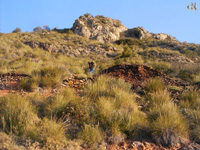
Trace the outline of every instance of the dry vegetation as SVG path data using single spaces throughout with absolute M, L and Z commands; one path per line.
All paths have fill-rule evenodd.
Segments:
M 60 45 L 71 46 L 81 45 L 85 49 L 88 45 L 98 46 L 105 43 L 90 40 L 73 34 L 70 30 L 56 30 L 48 32 L 46 31 L 29 33 L 20 33 L 0 34 L 0 72 L 5 73 L 10 72 L 31 74 L 31 78 L 27 78 L 21 81 L 19 89 L 33 93 L 23 96 L 16 94 L 9 94 L 4 96 L 0 96 L 0 149 L 29 149 L 36 147 L 43 149 L 81 149 L 80 145 L 86 148 L 91 148 L 96 149 L 107 143 L 119 143 L 125 139 L 134 140 L 149 140 L 167 147 L 175 146 L 178 144 L 184 144 L 190 141 L 200 143 L 200 92 L 196 85 L 199 85 L 200 79 L 200 70 L 199 66 L 200 50 L 200 46 L 195 44 L 181 43 L 177 42 L 161 41 L 153 39 L 143 39 L 123 38 L 115 43 L 107 44 L 118 48 L 117 55 L 113 58 L 103 56 L 99 55 L 89 54 L 87 56 L 69 57 L 61 53 L 51 53 L 39 47 L 34 49 L 24 43 L 34 41 L 51 44 L 59 47 Z M 96 74 L 107 68 L 116 64 L 141 64 L 150 66 L 159 70 L 174 78 L 180 78 L 189 82 L 191 87 L 180 94 L 179 103 L 174 103 L 171 96 L 170 89 L 161 79 L 157 78 L 151 79 L 143 84 L 144 88 L 143 92 L 138 94 L 131 91 L 132 84 L 126 82 L 122 79 L 117 79 L 106 76 L 101 76 L 94 82 L 89 83 L 80 93 L 68 87 L 63 87 L 62 81 L 71 77 L 72 73 L 85 78 L 90 78 L 87 61 L 96 60 L 97 66 Z M 182 59 L 175 61 L 170 61 L 162 56 L 183 57 L 191 60 L 192 62 L 183 63 Z M 51 90 L 55 89 L 59 91 L 49 96 L 37 91 L 38 88 Z M 145 108 L 141 108 L 141 103 L 145 103 Z

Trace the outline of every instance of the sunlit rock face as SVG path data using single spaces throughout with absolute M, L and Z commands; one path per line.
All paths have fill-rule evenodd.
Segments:
M 74 33 L 82 36 L 87 37 L 91 39 L 100 41 L 105 42 L 112 42 L 118 40 L 120 37 L 120 33 L 121 33 L 127 30 L 127 28 L 120 22 L 122 21 L 117 20 L 102 16 L 98 15 L 100 16 L 93 17 L 92 15 L 88 14 L 85 15 L 78 18 L 73 25 L 72 29 Z
M 159 34 L 152 33 L 148 31 L 142 27 L 137 27 L 135 28 L 129 29 L 124 32 L 126 37 L 129 37 L 141 39 L 150 37 L 160 40 L 176 40 L 175 38 L 170 35 L 162 33 L 157 33 Z

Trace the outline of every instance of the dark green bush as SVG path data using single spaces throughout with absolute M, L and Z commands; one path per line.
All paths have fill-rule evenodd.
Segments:
M 130 57 L 132 53 L 130 48 L 129 47 L 125 47 L 123 53 L 122 51 L 122 56 L 120 57 Z
M 180 70 L 178 74 L 178 78 L 179 77 L 184 80 L 192 80 L 193 78 L 193 76 L 192 76 L 190 71 L 184 70 Z
M 14 31 L 13 29 L 13 33 L 21 33 L 22 32 L 21 28 L 17 27 Z

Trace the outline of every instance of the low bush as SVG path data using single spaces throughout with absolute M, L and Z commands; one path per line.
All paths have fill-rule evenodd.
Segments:
M 21 33 L 22 32 L 21 28 L 17 27 L 17 28 L 13 30 L 13 33 Z
M 40 69 L 39 71 L 33 72 L 33 76 L 38 75 L 41 77 L 39 82 L 39 86 L 42 87 L 48 87 L 55 88 L 61 85 L 63 80 L 64 79 L 65 79 L 68 74 L 67 75 L 66 71 L 60 68 L 55 67 L 51 66 L 49 67 L 45 67 Z
M 117 87 L 124 90 L 125 91 L 131 92 L 130 91 L 130 90 L 132 86 L 130 83 L 124 83 L 126 82 L 122 79 L 117 79 L 109 77 L 104 76 L 100 76 L 97 81 L 88 85 L 84 90 L 84 95 L 88 96 L 95 100 L 96 98 L 104 96 L 107 97 L 112 97 L 114 96 L 113 89 Z
M 97 149 L 98 143 L 99 145 L 101 141 L 102 143 L 104 139 L 104 134 L 102 130 L 99 127 L 99 125 L 91 125 L 85 124 L 84 127 L 81 132 L 80 132 L 78 137 L 87 143 L 89 147 L 94 147 L 92 148 L 96 147 Z
M 163 78 L 157 78 L 159 77 L 155 78 L 152 78 L 144 82 L 144 86 L 143 84 L 145 90 L 148 92 L 155 92 L 160 90 L 164 90 L 165 89 L 165 85 L 162 79 Z
M 198 74 L 194 74 L 192 75 L 193 81 L 193 82 L 198 83 L 200 83 L 200 72 L 196 73 Z
M 169 74 L 173 72 L 172 67 L 173 66 L 169 63 L 165 62 L 155 62 L 152 64 L 153 68 L 154 68 L 158 70 L 167 74 Z
M 181 96 L 181 106 L 184 108 L 188 108 L 196 110 L 200 109 L 200 92 L 196 90 L 190 90 L 183 92 Z
M 198 90 L 192 90 L 194 91 L 188 90 L 190 91 L 185 91 L 181 96 L 181 101 L 180 105 L 182 109 L 183 113 L 187 118 L 190 123 L 190 127 L 191 139 L 199 143 L 200 143 L 200 133 L 199 135 L 200 127 L 200 94 Z
M 122 51 L 122 56 L 120 57 L 130 57 L 132 54 L 131 49 L 129 47 L 125 47 L 123 53 Z
M 62 121 L 58 121 L 55 119 L 49 119 L 45 118 L 42 120 L 38 121 L 35 125 L 35 126 L 30 127 L 27 131 L 27 132 L 26 136 L 32 140 L 32 141 L 41 143 L 41 144 L 43 147 L 43 149 L 59 149 L 64 148 L 67 142 L 66 135 L 65 136 L 66 129 L 64 124 Z
M 38 137 L 40 142 L 41 141 L 45 146 L 43 146 L 47 149 L 58 149 L 60 147 L 64 147 L 66 142 L 65 129 L 64 125 L 61 121 L 57 121 L 54 119 L 49 120 L 49 119 L 44 118 L 42 123 L 40 127 L 39 133 Z
M 157 92 L 154 92 L 150 94 L 150 99 L 149 99 L 151 104 L 150 107 L 148 114 L 148 118 L 150 123 L 150 129 L 152 132 L 153 139 L 154 139 L 156 143 L 162 144 L 163 146 L 168 147 L 174 146 L 178 144 L 182 144 L 188 140 L 188 124 L 180 112 L 178 107 L 172 102 L 168 92 L 166 91 L 161 91 Z
M 36 70 L 32 71 L 31 76 L 32 74 L 32 78 L 28 79 L 25 79 L 21 82 L 20 87 L 25 90 L 28 91 L 32 91 L 38 87 L 47 88 L 57 88 L 61 86 L 64 79 L 65 79 L 69 76 L 68 75 L 67 71 L 61 68 L 60 68 L 53 66 L 50 66 L 46 67 L 40 68 L 40 70 Z
M 26 91 L 30 91 L 30 92 L 35 90 L 38 86 L 37 82 L 34 81 L 38 80 L 34 77 L 33 78 L 29 79 L 31 78 L 26 78 L 21 81 L 19 87 L 22 89 Z
M 190 126 L 191 130 L 191 139 L 200 144 L 200 111 L 199 109 L 197 110 L 190 110 L 188 114 L 189 114 L 188 117 L 190 122 L 191 122 Z
M 8 133 L 12 133 L 17 135 L 21 135 L 25 133 L 28 126 L 32 124 L 31 123 L 34 119 L 35 121 L 34 109 L 30 102 L 26 99 L 16 95 L 8 95 L 10 96 L 1 97 L 0 100 L 0 117 L 1 115 L 0 125 L 4 132 Z
M 58 118 L 62 118 L 66 116 L 64 115 L 68 115 L 66 114 L 72 112 L 70 111 L 71 107 L 69 107 L 77 102 L 78 98 L 75 94 L 73 90 L 74 89 L 72 89 L 68 87 L 64 89 L 53 97 L 47 98 L 46 109 L 46 115 L 50 117 L 53 116 L 54 116 Z
M 178 77 L 184 80 L 192 80 L 193 78 L 193 76 L 192 76 L 190 71 L 186 70 L 180 70 L 178 74 Z
M 91 84 L 86 87 L 85 91 L 84 96 L 89 97 L 85 99 L 90 102 L 89 103 L 88 107 L 89 107 L 88 111 L 90 119 L 90 123 L 92 122 L 94 123 L 99 122 L 99 126 L 106 131 L 110 131 L 109 133 L 109 137 L 113 137 L 115 136 L 115 132 L 111 132 L 116 130 L 117 129 L 118 129 L 120 134 L 117 134 L 124 136 L 127 132 L 129 137 L 135 138 L 137 135 L 138 130 L 139 132 L 139 128 L 144 127 L 147 125 L 146 116 L 143 112 L 140 111 L 138 106 L 136 102 L 135 94 L 134 94 L 130 91 L 131 87 L 131 84 L 127 83 L 123 80 L 122 79 L 118 79 L 118 80 L 114 78 L 102 76 L 98 78 L 96 82 Z M 111 134 L 113 133 L 114 135 Z

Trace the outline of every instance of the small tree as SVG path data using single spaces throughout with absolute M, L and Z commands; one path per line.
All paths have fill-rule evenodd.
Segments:
M 41 27 L 39 26 L 35 28 L 32 30 L 35 32 L 42 32 L 44 29 Z
M 13 29 L 13 33 L 21 33 L 22 32 L 21 28 L 17 27 L 14 31 Z

